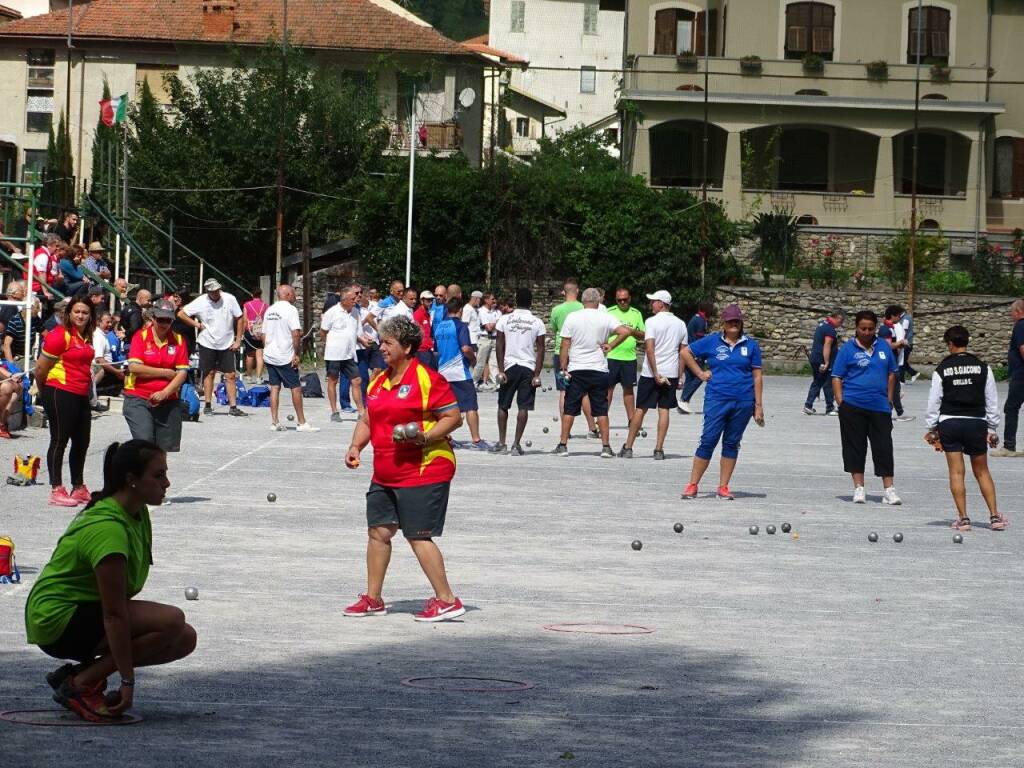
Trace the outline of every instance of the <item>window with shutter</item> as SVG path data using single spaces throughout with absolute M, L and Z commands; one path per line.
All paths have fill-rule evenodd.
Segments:
M 525 0 L 511 0 L 511 8 L 510 32 L 525 32 Z
M 919 29 L 917 8 L 910 9 L 909 15 L 907 48 L 908 54 L 908 62 L 915 63 L 919 55 L 924 63 L 947 63 L 950 55 L 949 45 L 951 18 L 950 10 L 926 6 L 922 10 Z
M 790 59 L 801 59 L 805 54 L 813 52 L 828 61 L 832 60 L 834 44 L 835 9 L 829 4 L 818 2 L 796 2 L 786 5 L 786 35 L 785 58 Z
M 676 53 L 676 9 L 664 9 L 657 12 L 655 18 L 655 42 L 653 54 L 658 55 L 672 55 Z

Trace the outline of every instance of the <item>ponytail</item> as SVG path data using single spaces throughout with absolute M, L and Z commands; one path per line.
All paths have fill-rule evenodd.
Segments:
M 106 450 L 103 463 L 103 489 L 91 493 L 91 499 L 84 509 L 87 510 L 100 501 L 124 489 L 128 483 L 128 475 L 141 476 L 155 455 L 164 453 L 162 449 L 154 443 L 146 440 L 133 439 L 122 443 L 114 442 Z

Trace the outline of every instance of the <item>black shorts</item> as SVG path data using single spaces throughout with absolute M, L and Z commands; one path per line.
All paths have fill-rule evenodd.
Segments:
M 326 360 L 326 371 L 328 378 L 338 378 L 345 377 L 351 380 L 358 379 L 361 375 L 356 361 L 352 359 L 346 360 Z
M 373 344 L 368 349 L 368 366 L 370 370 L 382 370 L 387 367 L 378 344 Z
M 211 349 L 202 345 L 198 345 L 199 366 L 203 375 L 213 372 L 230 373 L 235 373 L 237 364 L 236 352 L 229 349 L 219 350 Z
M 589 396 L 592 416 L 597 417 L 604 417 L 608 415 L 608 402 L 607 398 L 608 382 L 608 376 L 606 372 L 590 370 L 578 370 L 572 372 L 564 404 L 564 415 L 579 416 L 581 412 L 583 398 Z
M 399 525 L 406 539 L 429 539 L 442 536 L 449 494 L 450 481 L 410 487 L 390 487 L 372 483 L 366 495 L 367 503 L 367 523 L 369 527 Z
M 535 397 L 536 389 L 533 385 L 533 369 L 520 365 L 514 365 L 505 370 L 506 380 L 499 388 L 498 395 L 498 408 L 505 411 L 510 410 L 514 397 L 519 410 L 533 411 L 535 404 Z
M 677 407 L 678 403 L 676 394 L 678 382 L 678 378 L 670 378 L 667 385 L 658 385 L 653 377 L 640 376 L 637 390 L 636 407 L 642 409 L 673 409 Z
M 468 380 L 466 381 L 454 381 L 448 382 L 451 389 L 455 396 L 459 410 L 464 413 L 478 410 L 478 401 L 474 381 Z
M 98 656 L 97 649 L 105 637 L 102 605 L 98 602 L 79 603 L 60 638 L 53 643 L 39 646 L 43 652 L 54 658 L 64 660 L 69 659 L 80 662 L 92 661 Z
M 636 385 L 637 377 L 637 360 L 618 360 L 609 358 L 607 361 L 609 368 L 609 388 L 613 388 L 616 384 L 620 384 L 624 388 L 632 388 Z
M 255 354 L 255 350 L 262 350 L 264 347 L 264 343 L 251 334 L 250 330 L 246 330 L 243 336 L 244 342 L 243 347 L 246 356 Z
M 972 457 L 986 454 L 988 450 L 988 429 L 986 420 L 971 418 L 957 418 L 941 421 L 938 426 L 938 432 L 943 450 L 947 452 L 959 452 Z
M 271 387 L 278 387 L 283 386 L 288 389 L 301 388 L 301 383 L 298 369 L 290 365 L 283 365 L 281 366 L 264 363 L 268 373 L 269 382 Z

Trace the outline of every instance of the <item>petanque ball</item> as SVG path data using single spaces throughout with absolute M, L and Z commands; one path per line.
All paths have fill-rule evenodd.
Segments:
M 788 522 L 782 524 L 781 527 L 782 532 L 787 533 L 791 532 L 791 526 Z
M 197 600 L 199 595 L 197 588 L 193 587 L 189 587 L 185 589 L 185 596 L 187 600 L 192 601 Z
M 418 424 L 414 422 L 409 422 L 404 427 L 404 435 L 406 439 L 415 439 L 420 433 L 420 428 Z
M 875 532 L 870 532 L 868 536 L 868 541 L 874 543 L 878 541 L 878 534 Z
M 557 417 L 552 417 L 552 422 L 553 422 L 557 423 L 558 419 Z
M 953 543 L 958 544 L 964 543 L 963 542 L 963 536 L 960 534 L 955 534 L 953 537 Z
M 295 417 L 293 417 L 295 416 L 290 414 L 286 417 L 288 421 L 294 421 Z
M 548 427 L 544 427 L 543 430 L 542 430 L 544 434 L 548 434 L 549 433 L 549 429 Z
M 632 549 L 639 552 L 642 548 L 642 542 L 639 540 L 634 540 L 631 545 Z
M 684 525 L 678 522 L 674 524 L 673 529 L 676 533 L 682 533 L 684 529 Z
M 276 502 L 277 499 L 276 494 L 272 493 L 268 493 L 267 498 L 268 502 L 272 502 L 270 503 Z
M 642 438 L 646 438 L 647 436 L 647 432 L 646 430 L 642 430 L 640 434 Z
M 529 441 L 529 440 L 525 442 L 526 447 L 528 448 L 532 447 L 532 441 Z
M 776 529 L 774 525 L 768 525 L 766 528 L 766 533 L 770 535 L 774 535 L 776 533 Z
M 893 541 L 896 543 L 901 543 L 903 540 L 903 534 L 898 532 L 893 535 Z
M 756 526 L 750 526 L 749 531 L 750 535 L 757 535 L 759 532 L 759 527 L 755 525 Z
M 401 441 L 405 439 L 404 425 L 399 424 L 394 426 L 393 431 L 393 439 L 396 441 Z

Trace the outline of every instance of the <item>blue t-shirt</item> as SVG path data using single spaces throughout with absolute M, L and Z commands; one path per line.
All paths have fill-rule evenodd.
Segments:
M 693 316 L 687 325 L 687 330 L 688 338 L 691 343 L 704 337 L 707 333 L 708 325 L 707 321 L 703 316 L 698 313 Z
M 1008 355 L 1008 367 L 1009 379 L 1018 380 L 1024 379 L 1024 358 L 1021 354 L 1021 349 L 1024 344 L 1024 319 L 1020 319 L 1015 322 L 1012 333 Z
M 816 329 L 810 352 L 810 362 L 812 367 L 816 368 L 825 362 L 824 355 L 824 343 L 826 338 L 833 339 L 830 355 L 831 360 L 827 362 L 834 361 L 837 353 L 837 333 L 835 327 L 827 320 L 822 320 Z
M 859 345 L 854 337 L 846 342 L 841 348 L 834 362 L 832 376 L 843 381 L 843 400 L 853 406 L 867 410 L 888 413 L 891 409 L 888 394 L 888 376 L 899 371 L 897 356 L 890 347 L 879 338 L 873 344 L 870 353 Z
M 757 342 L 745 335 L 731 348 L 723 339 L 719 332 L 706 336 L 689 345 L 689 349 L 696 359 L 704 361 L 713 375 L 707 385 L 705 399 L 741 401 L 754 401 L 755 397 L 752 370 L 762 368 L 762 352 Z
M 462 347 L 471 345 L 468 326 L 459 319 L 448 316 L 446 310 L 442 313 L 436 313 L 432 333 L 435 352 L 438 357 L 438 371 L 448 382 L 467 381 L 472 379 L 471 370 L 462 352 Z

